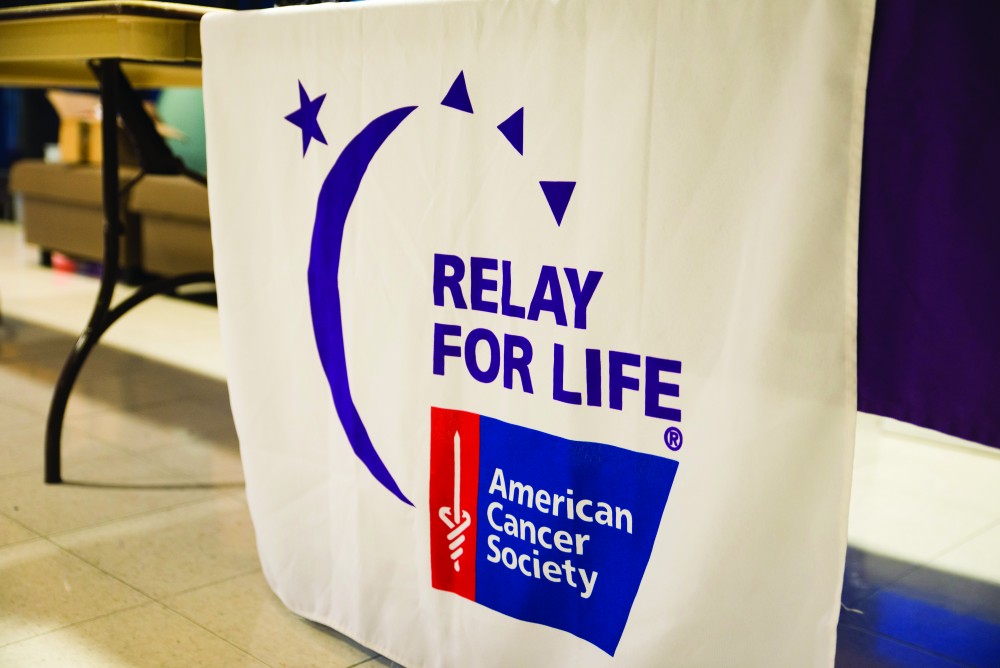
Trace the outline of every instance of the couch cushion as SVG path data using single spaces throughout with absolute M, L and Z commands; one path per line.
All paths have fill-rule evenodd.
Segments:
M 46 163 L 40 160 L 22 160 L 12 165 L 9 189 L 14 193 L 21 193 L 28 197 L 75 204 L 90 205 L 102 209 L 102 171 L 100 166 L 90 165 L 72 165 L 52 163 Z M 119 177 L 122 183 L 134 177 L 139 171 L 134 168 L 124 167 L 119 170 Z
M 208 195 L 206 186 L 186 176 L 146 175 L 134 188 L 130 197 L 129 208 L 136 213 L 143 214 L 154 213 L 161 217 L 182 218 L 208 225 L 209 219 Z

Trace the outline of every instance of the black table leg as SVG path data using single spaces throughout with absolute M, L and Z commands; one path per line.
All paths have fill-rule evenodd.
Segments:
M 102 110 L 102 180 L 104 220 L 103 241 L 104 245 L 103 262 L 99 291 L 89 322 L 68 356 L 57 381 L 48 416 L 45 449 L 45 483 L 61 483 L 61 439 L 62 425 L 69 396 L 79 372 L 89 353 L 106 327 L 106 322 L 119 272 L 120 240 L 124 228 L 120 217 L 117 112 L 118 64 L 116 60 L 104 60 L 97 64 Z
M 68 400 L 76 380 L 90 352 L 107 329 L 126 312 L 154 295 L 172 293 L 179 287 L 190 284 L 214 282 L 214 276 L 207 272 L 178 276 L 145 285 L 117 306 L 112 308 L 113 293 L 121 272 L 119 264 L 121 238 L 124 232 L 118 158 L 118 120 L 122 93 L 126 94 L 124 120 L 127 131 L 131 120 L 133 133 L 138 125 L 140 135 L 146 128 L 134 106 L 141 110 L 141 103 L 124 78 L 117 59 L 98 61 L 93 67 L 99 81 L 102 110 L 102 167 L 104 224 L 103 239 L 104 243 L 103 262 L 99 290 L 89 322 L 72 349 L 59 375 L 50 407 L 45 437 L 45 483 L 62 483 L 61 458 L 61 433 Z M 177 173 L 172 163 L 150 171 Z

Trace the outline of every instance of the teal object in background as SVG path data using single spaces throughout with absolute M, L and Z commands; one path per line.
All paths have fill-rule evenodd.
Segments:
M 157 104 L 157 112 L 163 122 L 181 131 L 185 136 L 180 139 L 167 138 L 167 144 L 188 168 L 203 175 L 207 173 L 206 147 L 203 96 L 201 88 L 166 88 L 161 91 Z

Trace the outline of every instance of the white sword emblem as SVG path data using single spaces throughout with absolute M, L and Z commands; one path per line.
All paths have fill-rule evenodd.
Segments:
M 460 509 L 461 457 L 461 443 L 459 434 L 456 430 L 454 437 L 454 495 L 452 507 L 442 506 L 439 510 L 439 517 L 451 531 L 447 535 L 451 552 L 450 557 L 454 564 L 454 568 L 456 572 L 460 571 L 459 557 L 464 553 L 461 546 L 465 540 L 464 533 L 471 523 L 471 517 L 468 511 Z

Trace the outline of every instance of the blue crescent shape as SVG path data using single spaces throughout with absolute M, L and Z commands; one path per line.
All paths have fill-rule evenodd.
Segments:
M 403 493 L 375 449 L 356 407 L 350 390 L 342 325 L 341 302 L 338 277 L 344 232 L 347 218 L 368 167 L 381 146 L 417 106 L 398 108 L 376 118 L 351 140 L 341 153 L 325 179 L 319 195 L 308 269 L 308 282 L 312 320 L 320 358 L 331 389 L 335 408 L 354 452 L 378 481 L 404 503 L 414 505 Z

